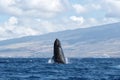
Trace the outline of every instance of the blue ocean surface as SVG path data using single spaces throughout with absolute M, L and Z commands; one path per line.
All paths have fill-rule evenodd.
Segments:
M 120 80 L 120 58 L 81 58 L 68 58 L 69 63 L 67 64 L 56 64 L 48 63 L 49 59 L 50 58 L 0 58 L 0 80 Z

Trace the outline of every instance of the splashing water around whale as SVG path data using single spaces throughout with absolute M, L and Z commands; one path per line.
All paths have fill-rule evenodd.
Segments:
M 48 61 L 49 64 L 51 64 L 55 63 L 53 59 L 51 57 Z M 66 62 L 66 64 L 70 63 L 68 59 L 69 58 L 65 58 Z

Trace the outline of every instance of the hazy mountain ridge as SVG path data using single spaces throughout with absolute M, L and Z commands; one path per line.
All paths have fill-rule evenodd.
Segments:
M 54 41 L 56 38 L 60 39 L 64 50 L 65 55 L 68 57 L 120 57 L 120 52 L 119 47 L 120 49 L 120 23 L 113 23 L 115 24 L 110 24 L 104 25 L 88 28 L 82 28 L 74 30 L 70 30 L 58 32 L 51 33 L 43 35 L 31 36 L 14 39 L 7 40 L 1 41 L 0 42 L 0 56 L 3 57 L 9 56 L 10 57 L 51 57 L 53 52 L 53 45 Z

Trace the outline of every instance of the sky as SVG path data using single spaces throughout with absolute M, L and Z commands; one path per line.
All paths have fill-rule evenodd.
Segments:
M 112 23 L 120 22 L 120 0 L 0 0 L 0 40 L 3 40 L 13 38 L 21 37 L 23 36 L 40 35 L 52 32 L 54 32 L 66 30 L 70 30 L 80 28 L 86 28 L 95 26 L 100 25 Z

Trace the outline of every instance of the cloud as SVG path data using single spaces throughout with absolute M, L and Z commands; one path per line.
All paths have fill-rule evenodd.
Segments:
M 9 30 L 10 31 L 14 30 L 15 26 L 18 22 L 17 18 L 15 17 L 11 17 L 7 20 L 9 21 L 6 21 L 3 25 L 5 30 Z
M 76 13 L 80 14 L 87 13 L 97 10 L 100 10 L 101 8 L 101 4 L 100 6 L 97 2 L 97 4 L 93 3 L 88 3 L 90 4 L 83 4 L 85 5 L 77 4 L 73 4 L 72 6 L 76 12 Z
M 120 21 L 118 18 L 120 17 L 120 5 L 119 7 L 120 1 L 118 0 L 106 0 L 96 1 L 92 0 L 88 1 L 82 1 L 86 3 L 80 3 L 76 1 L 72 2 L 74 3 L 69 3 L 72 1 L 68 0 L 0 0 L 0 15 L 8 16 L 5 21 L 5 20 L 0 23 L 0 33 L 1 39 L 11 38 L 24 36 L 33 35 L 46 34 L 44 33 L 54 32 L 71 29 L 81 28 L 85 28 L 90 27 L 101 24 L 117 22 Z M 10 18 L 7 20 L 8 17 Z M 1 21 L 2 19 L 2 18 L 0 19 Z
M 19 21 L 18 23 L 18 18 L 17 18 L 13 16 L 11 17 L 7 20 L 7 21 L 0 25 L 0 29 L 1 35 L 0 33 L 1 37 L 0 39 L 2 39 L 11 38 L 24 36 L 35 35 L 39 34 L 39 32 L 38 31 L 31 28 L 31 27 L 24 26 L 20 26 L 18 25 Z M 2 37 L 2 35 L 3 35 L 3 36 Z
M 102 23 L 105 24 L 113 23 L 120 22 L 120 19 L 117 19 L 113 17 L 106 17 L 102 19 Z
M 83 28 L 87 28 L 99 25 L 107 24 L 119 22 L 119 19 L 113 18 L 105 18 L 107 17 L 97 20 L 99 19 L 93 18 L 95 17 L 85 18 L 81 16 L 70 16 L 68 21 L 65 22 L 66 26 L 68 26 L 70 30 L 71 29 Z M 73 28 L 73 26 L 74 26 L 74 27 Z
M 89 4 L 86 4 L 85 7 L 86 7 L 88 11 L 92 11 L 99 10 L 101 9 L 101 5 L 97 3 L 93 3 Z
M 7 20 L 7 21 L 0 25 L 0 29 L 1 35 L 0 33 L 1 37 L 0 40 L 11 38 L 21 37 L 23 36 L 38 35 L 47 33 L 51 32 L 55 32 L 65 30 L 68 28 L 64 28 L 66 27 L 62 25 L 64 24 L 56 23 L 51 21 L 36 19 L 23 18 L 25 19 L 18 18 L 14 16 L 11 17 Z
M 70 19 L 75 22 L 79 22 L 77 23 L 82 24 L 84 23 L 84 18 L 83 17 L 71 16 Z
M 16 4 L 15 0 L 0 0 L 0 13 L 1 13 L 5 14 L 3 13 L 10 15 L 19 15 L 23 12 L 22 11 L 18 6 L 17 8 L 17 2 Z
M 76 13 L 80 14 L 87 13 L 87 14 L 90 13 L 95 13 L 93 12 L 98 11 L 106 14 L 105 15 L 104 17 L 116 17 L 116 18 L 120 17 L 120 0 L 106 0 L 96 1 L 90 0 L 92 1 L 87 3 L 86 1 L 86 4 L 82 4 L 78 3 L 72 5 L 74 9 L 76 12 Z
M 55 18 L 56 21 L 48 20 L 48 19 L 34 18 L 35 19 L 27 18 L 21 18 L 23 19 L 19 19 L 20 25 L 22 23 L 21 27 L 22 25 L 27 26 L 28 26 L 34 29 L 35 30 L 39 31 L 39 34 L 43 34 L 51 32 L 55 32 L 63 30 L 65 30 L 66 26 L 65 28 L 62 24 L 64 23 L 60 22 L 56 22 L 58 20 L 56 19 Z
M 18 16 L 22 16 L 27 17 L 25 16 L 32 17 L 52 17 L 65 10 L 65 6 L 62 4 L 65 4 L 65 1 L 63 0 L 0 0 L 0 13 L 4 13 L 10 15 Z
M 14 25 L 18 23 L 18 22 L 17 18 L 12 16 L 13 17 L 9 17 L 11 18 L 9 19 L 7 24 Z
M 38 9 L 45 12 L 61 12 L 63 10 L 63 6 L 60 1 L 61 0 L 51 0 L 53 1 L 47 0 L 34 0 L 28 1 L 30 0 L 25 0 L 25 4 L 26 2 L 27 6 L 25 6 L 29 9 Z
M 85 13 L 87 11 L 85 7 L 79 4 L 74 4 L 73 7 L 77 13 Z
M 57 24 L 57 23 L 51 21 L 50 19 L 53 19 L 57 15 L 63 12 L 67 9 L 69 3 L 68 0 L 0 0 L 0 14 L 3 14 L 9 16 L 9 19 L 4 22 L 1 24 L 0 25 L 0 30 L 2 33 L 1 35 L 5 34 L 4 35 L 1 39 L 12 38 L 24 36 L 34 35 L 43 34 L 51 32 L 59 31 L 64 30 L 64 27 L 61 26 L 61 24 Z M 60 29 L 57 27 L 61 27 Z
M 36 35 L 39 33 L 39 32 L 29 27 L 18 27 L 20 28 L 15 28 L 14 33 L 15 34 L 17 34 L 23 36 Z
M 102 8 L 108 12 L 106 12 L 106 17 L 120 17 L 120 0 L 103 0 L 101 5 L 103 5 Z M 103 4 L 104 4 L 104 5 Z
M 120 0 L 105 0 L 97 1 L 91 0 L 85 3 L 86 4 L 76 3 L 72 4 L 72 5 L 74 9 L 77 14 L 77 16 L 81 16 L 84 17 L 84 23 L 82 23 L 82 26 L 91 26 L 105 24 L 118 22 L 120 21 L 119 16 L 120 18 Z M 76 24 L 78 24 L 77 22 Z M 97 16 L 98 15 L 100 16 Z

